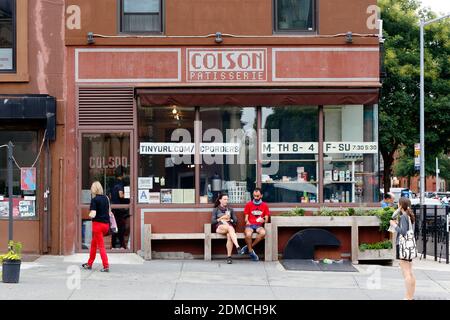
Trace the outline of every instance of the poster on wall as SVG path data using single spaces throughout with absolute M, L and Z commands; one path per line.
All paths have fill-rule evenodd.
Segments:
M 21 168 L 21 190 L 26 191 L 32 191 L 36 190 L 36 168 L 32 167 L 28 168 Z

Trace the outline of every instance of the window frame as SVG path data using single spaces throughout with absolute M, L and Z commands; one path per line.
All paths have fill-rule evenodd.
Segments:
M 313 34 L 317 34 L 318 30 L 317 21 L 318 23 L 318 12 L 317 12 L 319 0 L 311 0 L 312 2 L 312 30 L 291 29 L 285 30 L 279 30 L 278 27 L 278 7 L 277 5 L 279 0 L 273 0 L 272 4 L 273 8 L 273 34 L 306 34 L 308 35 Z
M 29 200 L 34 202 L 35 216 L 24 217 L 18 216 L 13 216 L 13 221 L 39 221 L 43 215 L 43 208 L 45 201 L 41 201 L 41 188 L 44 177 L 45 156 L 42 153 L 42 159 L 39 158 L 35 166 L 36 170 L 36 190 L 34 190 L 34 195 L 29 195 L 35 197 L 35 200 Z M 30 133 L 35 134 L 36 150 L 36 154 L 31 158 L 35 158 L 38 154 L 40 145 L 42 141 L 43 136 L 40 129 L 33 124 L 31 126 L 26 128 L 14 126 L 4 125 L 0 125 L 0 131 L 8 132 L 21 133 Z M 26 195 L 24 195 L 22 199 L 20 195 L 14 194 L 13 190 L 13 198 L 21 200 L 24 200 Z M 19 183 L 20 181 L 20 168 L 19 170 L 15 164 L 12 171 L 17 170 L 19 171 Z M 0 217 L 0 221 L 6 221 L 10 218 L 6 216 L 4 217 Z M 8 194 L 4 194 L 3 197 L 8 199 Z M 17 182 L 14 178 L 14 172 L 13 175 L 13 183 Z M 19 164 L 22 164 L 20 160 L 18 158 Z M 25 164 L 22 168 L 28 167 Z M 6 202 L 4 199 L 2 202 Z
M 14 18 L 14 34 L 15 50 L 13 50 L 14 60 L 14 71 L 7 70 L 0 73 L 0 83 L 5 82 L 29 82 L 28 57 L 28 0 L 14 0 L 15 15 Z M 20 47 L 20 52 L 16 49 Z
M 12 34 L 13 32 L 12 39 L 12 53 L 13 65 L 12 69 L 6 70 L 4 70 L 0 69 L 0 73 L 3 74 L 13 74 L 17 72 L 17 60 L 16 56 L 17 48 L 17 0 L 11 0 L 12 2 Z
M 124 31 L 123 24 L 125 12 L 124 14 L 124 0 L 119 0 L 118 3 L 118 33 L 121 34 L 151 34 L 160 35 L 164 34 L 165 30 L 165 1 L 163 0 L 159 0 L 160 6 L 159 17 L 160 15 L 160 30 L 158 31 Z M 149 15 L 149 13 L 135 12 L 137 13 L 129 13 L 127 14 L 140 15 Z
M 325 114 L 324 109 L 328 106 L 321 105 L 317 105 L 318 109 L 318 120 L 317 124 L 318 128 L 318 150 L 316 163 L 317 169 L 315 182 L 317 187 L 316 202 L 312 205 L 321 205 L 326 204 L 324 194 L 325 194 L 324 163 L 324 159 L 325 153 L 322 147 L 326 141 L 325 136 Z M 263 139 L 261 130 L 262 124 L 262 111 L 264 107 L 271 107 L 266 105 L 255 106 L 256 110 L 257 124 L 257 145 L 256 182 L 256 187 L 263 187 L 262 174 L 264 161 L 261 146 Z M 194 163 L 195 167 L 195 204 L 188 204 L 199 206 L 210 206 L 210 203 L 206 204 L 200 202 L 200 178 L 201 171 L 199 163 Z M 291 202 L 270 202 L 271 205 L 292 205 L 307 206 L 312 203 Z M 377 164 L 374 171 L 376 180 L 379 188 L 380 183 L 379 176 L 379 152 L 374 155 Z M 198 128 L 194 129 L 194 135 L 193 140 L 194 144 L 198 144 L 202 135 Z M 204 106 L 195 106 L 195 120 L 200 121 L 200 108 L 208 108 Z M 179 204 L 138 204 L 141 205 L 154 207 L 165 206 L 179 206 Z M 376 104 L 368 104 L 373 106 L 374 117 L 377 117 L 378 108 Z M 301 162 L 304 161 L 312 162 L 312 159 L 299 159 L 295 161 Z M 345 205 L 355 205 L 360 204 L 359 202 L 349 202 Z M 142 141 L 137 134 L 137 148 Z M 378 136 L 374 135 L 373 142 L 378 142 Z M 137 169 L 139 166 L 139 153 L 136 161 Z M 137 181 L 135 181 L 135 190 L 138 190 Z M 375 129 L 379 121 L 375 120 Z M 198 155 L 194 153 L 194 162 Z M 298 108 L 304 107 L 299 104 Z M 237 204 L 236 205 L 244 205 L 244 203 Z M 271 106 L 275 108 L 280 106 Z M 230 105 L 230 108 L 235 107 Z M 341 107 L 344 105 L 337 105 Z

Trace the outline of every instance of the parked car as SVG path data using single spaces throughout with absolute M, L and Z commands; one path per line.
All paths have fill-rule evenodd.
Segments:
M 429 198 L 425 197 L 424 200 L 424 204 L 428 206 L 441 206 L 443 205 L 440 199 L 433 198 Z M 420 203 L 420 197 L 412 199 L 411 200 L 411 204 L 414 205 L 419 205 Z

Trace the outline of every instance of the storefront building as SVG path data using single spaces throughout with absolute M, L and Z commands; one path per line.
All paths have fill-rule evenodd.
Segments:
M 120 215 L 124 233 L 107 243 L 108 249 L 136 252 L 142 249 L 144 224 L 152 224 L 153 232 L 203 232 L 203 225 L 210 222 L 212 204 L 219 193 L 226 192 L 240 219 L 238 230 L 243 228 L 243 208 L 255 187 L 260 187 L 274 215 L 297 206 L 312 212 L 323 206 L 345 206 L 376 205 L 379 200 L 378 141 L 378 101 L 380 82 L 380 57 L 378 30 L 370 28 L 368 10 L 376 1 L 285 0 L 221 1 L 99 1 L 67 1 L 67 19 L 80 19 L 80 27 L 66 31 L 68 103 L 65 143 L 67 159 L 73 159 L 67 169 L 65 190 L 65 253 L 87 250 L 90 239 L 90 222 L 88 218 L 91 182 L 99 180 L 110 194 L 118 182 L 124 185 L 125 199 L 111 205 Z M 182 252 L 196 256 L 202 253 L 202 245 L 194 240 L 160 242 L 152 245 L 156 252 Z M 338 230 L 344 240 L 343 250 L 347 252 L 346 231 Z M 101 11 L 103 19 L 92 19 Z
M 23 253 L 41 254 L 45 253 L 62 254 L 61 220 L 60 209 L 62 208 L 59 196 L 61 190 L 59 180 L 61 176 L 63 152 L 55 137 L 62 135 L 63 127 L 62 115 L 63 97 L 64 50 L 62 16 L 64 1 L 55 1 L 51 4 L 44 1 L 12 0 L 0 1 L 0 146 L 0 223 L 0 252 L 4 252 L 8 246 L 9 232 L 8 160 L 6 144 L 11 141 L 13 145 L 13 206 L 12 210 L 14 219 L 12 239 L 23 243 Z

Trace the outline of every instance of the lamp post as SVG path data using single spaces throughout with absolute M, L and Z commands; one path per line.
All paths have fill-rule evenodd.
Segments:
M 424 114 L 424 50 L 424 28 L 425 26 L 440 20 L 450 17 L 450 14 L 445 15 L 445 16 L 433 19 L 429 21 L 420 20 L 420 204 L 424 205 L 425 187 L 425 153 Z
M 9 220 L 8 237 L 9 241 L 13 241 L 13 218 L 14 220 L 13 213 L 13 145 L 11 141 L 10 140 L 7 146 L 8 146 L 8 159 L 7 168 L 8 190 L 9 212 Z

